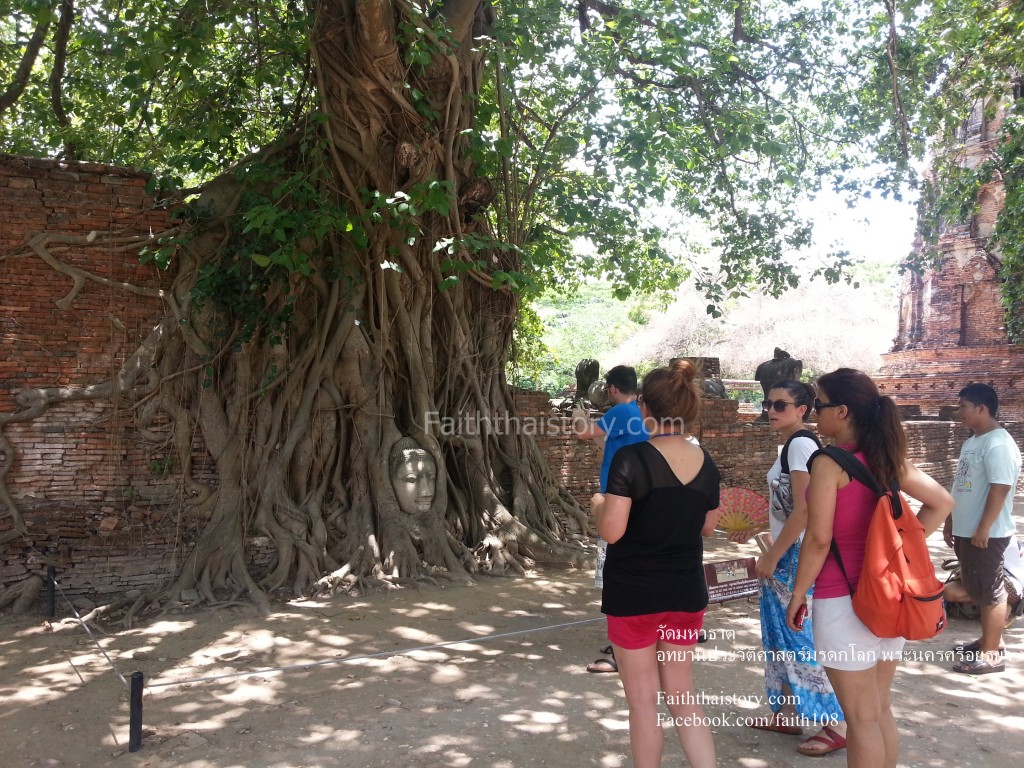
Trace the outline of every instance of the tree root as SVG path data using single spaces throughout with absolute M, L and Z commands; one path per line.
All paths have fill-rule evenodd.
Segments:
M 0 593 L 0 611 L 12 604 L 12 614 L 19 615 L 26 613 L 35 605 L 44 586 L 44 580 L 36 575 L 32 575 L 9 587 Z

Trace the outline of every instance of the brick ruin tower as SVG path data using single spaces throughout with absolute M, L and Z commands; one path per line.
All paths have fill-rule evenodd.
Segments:
M 898 334 L 891 352 L 882 356 L 883 363 L 877 378 L 882 393 L 892 396 L 911 418 L 916 415 L 954 419 L 958 390 L 975 381 L 991 384 L 999 392 L 1001 420 L 1024 420 L 1024 346 L 1008 342 L 1001 299 L 999 273 L 1001 262 L 989 243 L 1004 197 L 1002 180 L 982 186 L 974 214 L 967 220 L 947 225 L 935 247 L 938 266 L 921 274 L 906 272 L 900 289 Z M 964 126 L 963 163 L 973 167 L 984 160 L 999 135 L 1003 112 L 987 120 L 980 100 Z M 914 246 L 918 252 L 927 247 L 919 237 Z

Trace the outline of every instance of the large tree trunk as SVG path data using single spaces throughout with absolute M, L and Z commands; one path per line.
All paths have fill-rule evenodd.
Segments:
M 453 45 L 403 0 L 323 0 L 313 31 L 313 61 L 325 120 L 311 119 L 303 129 L 207 187 L 194 210 L 203 212 L 186 231 L 176 233 L 175 281 L 161 333 L 148 340 L 146 358 L 116 390 L 147 397 L 137 421 L 142 435 L 163 418 L 172 422 L 177 462 L 191 511 L 203 521 L 203 531 L 166 596 L 194 589 L 210 601 L 246 593 L 266 610 L 268 591 L 309 592 L 439 576 L 466 581 L 473 572 L 521 571 L 531 561 L 583 564 L 588 555 L 582 546 L 563 543 L 565 513 L 586 526 L 577 504 L 556 486 L 531 436 L 511 429 L 487 430 L 486 424 L 508 425 L 515 408 L 504 373 L 518 301 L 513 291 L 492 288 L 486 270 L 516 270 L 514 251 L 493 249 L 471 253 L 457 245 L 469 235 L 491 237 L 485 207 L 494 195 L 490 182 L 476 177 L 467 137 L 483 67 L 471 31 L 488 27 L 489 8 L 477 0 L 444 4 L 457 36 Z M 288 265 L 265 262 L 268 245 L 247 232 L 255 197 L 308 221 L 329 213 L 333 225 L 288 235 L 297 243 Z M 401 440 L 431 456 L 437 480 L 429 510 L 402 505 L 392 485 L 394 447 Z M 253 535 L 268 536 L 278 552 L 270 573 L 249 574 L 244 542 Z M 202 482 L 193 470 L 197 434 L 215 469 L 215 482 Z M 443 193 L 430 210 L 403 207 L 430 187 Z M 306 199 L 280 185 L 296 177 L 308 183 Z M 411 43 L 432 53 L 428 61 L 409 55 Z M 484 425 L 485 429 L 438 429 L 452 424 Z M 456 243 L 449 254 L 435 247 L 442 239 Z M 427 30 L 410 40 L 409 23 Z

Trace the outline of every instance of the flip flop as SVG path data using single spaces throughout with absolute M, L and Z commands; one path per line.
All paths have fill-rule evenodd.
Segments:
M 605 673 L 618 672 L 617 664 L 613 658 L 609 659 L 605 658 L 600 658 L 587 665 L 586 670 L 592 673 Z
M 601 654 L 608 656 L 613 656 L 613 647 L 610 645 L 600 651 Z
M 833 753 L 846 747 L 847 741 L 845 737 L 826 725 L 816 734 L 810 737 L 796 748 L 799 753 L 805 756 L 818 757 Z M 815 742 L 825 745 L 824 749 L 817 749 L 809 747 L 808 745 Z
M 973 658 L 967 658 L 953 665 L 952 670 L 960 673 L 972 675 L 980 675 L 994 673 L 1000 673 L 1005 671 L 1005 661 L 1000 661 L 994 664 L 982 658 L 971 657 Z
M 777 714 L 769 718 L 755 718 L 749 723 L 750 727 L 757 729 L 781 733 L 789 735 L 798 735 L 802 734 L 803 730 L 800 726 L 786 725 L 782 724 Z

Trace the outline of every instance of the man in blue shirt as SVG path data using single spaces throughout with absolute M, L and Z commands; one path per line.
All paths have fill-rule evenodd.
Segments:
M 585 414 L 574 412 L 573 426 L 575 434 L 582 439 L 605 440 L 600 476 L 600 492 L 605 493 L 611 463 L 617 450 L 623 446 L 647 440 L 649 436 L 637 403 L 638 389 L 637 373 L 633 367 L 619 365 L 609 370 L 605 377 L 608 396 L 613 406 L 595 422 L 591 422 Z M 597 659 L 586 668 L 592 672 L 617 672 L 616 661 L 612 659 Z M 606 543 L 598 536 L 598 546 L 595 585 L 602 588 L 602 574 Z M 607 648 L 604 653 L 611 653 Z
M 577 436 L 583 439 L 604 439 L 605 443 L 600 476 L 600 491 L 604 494 L 612 460 L 616 451 L 623 446 L 647 440 L 649 436 L 637 404 L 638 388 L 637 375 L 635 369 L 629 366 L 614 366 L 605 376 L 609 398 L 613 405 L 597 422 L 584 422 L 576 421 L 574 425 Z

